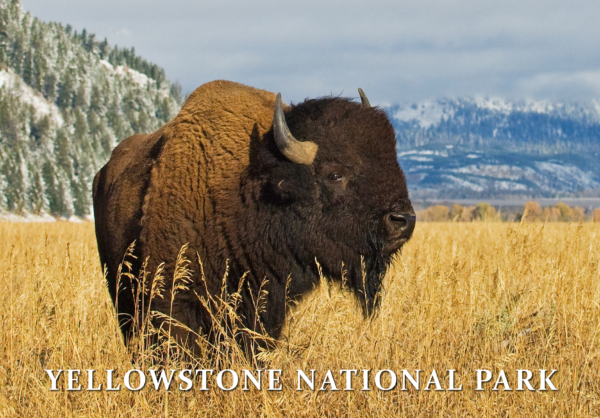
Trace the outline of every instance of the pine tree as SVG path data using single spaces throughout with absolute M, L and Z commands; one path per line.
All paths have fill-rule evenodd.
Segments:
M 63 129 L 59 129 L 56 137 L 55 144 L 56 163 L 58 167 L 64 171 L 69 179 L 72 177 L 72 162 L 70 152 L 70 146 L 66 131 Z
M 72 183 L 74 214 L 77 216 L 83 217 L 90 214 L 89 210 L 91 206 L 91 191 L 89 186 L 89 182 L 87 176 L 81 175 Z
M 81 108 L 86 110 L 89 105 L 89 100 L 87 96 L 87 94 L 86 87 L 84 83 L 80 83 L 77 89 L 77 91 L 74 98 L 73 106 L 76 107 Z
M 64 111 L 72 108 L 73 104 L 73 100 L 75 93 L 75 76 L 70 68 L 64 76 L 60 84 L 58 96 L 56 103 L 59 108 Z
M 45 194 L 48 201 L 48 210 L 50 214 L 57 216 L 65 215 L 66 207 L 60 194 L 57 185 L 56 173 L 54 167 L 54 163 L 50 160 L 46 159 L 42 167 L 42 176 L 45 186 Z
M 13 155 L 6 155 L 0 170 L 6 180 L 7 184 L 4 190 L 4 194 L 6 201 L 7 210 L 21 215 L 25 206 L 25 194 L 26 190 L 25 177 L 22 169 L 23 163 L 23 159 L 20 152 L 14 152 Z
M 29 164 L 29 177 L 28 200 L 28 207 L 32 213 L 36 214 L 40 214 L 46 205 L 45 193 L 44 186 L 40 172 L 37 165 L 33 164 Z
M 57 76 L 53 73 L 49 73 L 44 76 L 43 81 L 43 86 L 41 90 L 44 97 L 50 102 L 55 102 L 57 99 Z
M 13 39 L 11 47 L 12 51 L 11 66 L 14 71 L 18 74 L 21 74 L 25 45 L 25 40 L 23 35 L 24 34 L 20 33 Z

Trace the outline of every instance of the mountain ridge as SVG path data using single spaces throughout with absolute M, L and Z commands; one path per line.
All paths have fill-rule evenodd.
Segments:
M 466 198 L 555 197 L 600 196 L 600 101 L 561 103 L 545 101 L 511 101 L 500 99 L 458 98 L 422 102 L 409 105 L 393 105 L 385 108 L 397 133 L 397 151 L 398 159 L 406 174 L 412 196 L 419 198 Z

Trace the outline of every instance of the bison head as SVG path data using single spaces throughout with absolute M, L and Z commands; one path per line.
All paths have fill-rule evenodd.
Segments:
M 405 177 L 396 159 L 394 130 L 383 110 L 370 106 L 361 90 L 362 105 L 345 98 L 328 97 L 308 100 L 290 107 L 284 112 L 280 95 L 277 96 L 273 127 L 261 140 L 256 141 L 250 156 L 249 176 L 260 184 L 260 208 L 270 208 L 270 219 L 278 217 L 284 236 L 297 264 L 315 267 L 315 257 L 326 275 L 338 280 L 344 277 L 348 286 L 354 290 L 367 316 L 377 305 L 382 278 L 393 256 L 411 236 L 415 226 L 415 216 L 408 194 Z M 299 283 L 297 293 L 302 295 L 303 291 Z

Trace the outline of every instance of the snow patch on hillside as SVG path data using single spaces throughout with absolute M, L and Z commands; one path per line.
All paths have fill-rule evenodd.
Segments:
M 147 86 L 150 80 L 146 75 L 139 72 L 135 70 L 133 70 L 126 66 L 117 66 L 114 72 L 120 76 L 125 77 L 129 76 L 132 80 L 141 86 Z M 154 79 L 150 81 L 155 82 Z
M 114 67 L 111 63 L 106 60 L 100 60 L 100 64 L 102 65 L 111 71 L 114 71 Z
M 499 98 L 489 98 L 475 97 L 474 101 L 478 108 L 494 111 L 501 112 L 507 114 L 513 111 L 514 107 L 512 103 L 509 103 Z
M 460 178 L 450 175 L 445 174 L 441 176 L 451 181 L 457 188 L 464 188 L 472 190 L 477 192 L 481 192 L 485 190 L 486 189 L 478 184 L 477 184 L 464 179 Z
M 536 113 L 550 113 L 554 111 L 558 107 L 564 107 L 560 103 L 555 105 L 550 102 L 546 101 L 528 101 L 524 109 L 518 109 L 521 110 L 528 111 Z
M 599 183 L 593 180 L 589 174 L 572 165 L 564 165 L 548 162 L 536 162 L 535 165 L 540 171 L 544 171 L 555 176 L 565 182 L 576 183 L 586 188 L 596 188 L 600 187 Z
M 560 103 L 554 104 L 548 101 L 538 101 L 528 100 L 524 102 L 510 102 L 500 98 L 490 98 L 476 97 L 473 101 L 478 108 L 502 113 L 507 115 L 515 111 L 539 113 L 549 113 L 554 111 L 558 107 L 564 106 Z M 469 99 L 465 99 L 466 102 L 472 101 Z
M 508 191 L 526 191 L 528 187 L 523 184 L 517 182 L 505 181 L 494 181 L 493 186 L 493 188 L 497 190 Z
M 393 118 L 399 121 L 407 122 L 417 120 L 420 126 L 426 129 L 452 117 L 456 113 L 454 109 L 438 101 L 427 101 L 404 108 L 401 108 L 393 114 Z
M 521 183 L 504 179 L 502 180 L 498 180 L 482 178 L 468 178 L 468 179 L 457 177 L 449 174 L 445 174 L 441 176 L 450 182 L 449 186 L 453 188 L 464 189 L 468 189 L 477 192 L 482 192 L 486 190 L 492 190 L 508 192 L 523 191 L 527 191 L 527 186 Z
M 409 156 L 411 157 L 407 157 L 411 160 L 421 162 L 429 162 L 434 161 L 433 158 L 428 157 L 414 156 Z
M 397 153 L 397 157 L 402 157 L 408 155 L 428 155 L 443 157 L 448 157 L 448 153 L 446 151 L 428 150 L 413 150 L 409 151 Z
M 497 165 L 482 164 L 478 165 L 471 165 L 449 170 L 456 173 L 476 175 L 495 178 L 514 180 L 518 180 L 523 178 L 532 179 L 535 177 L 535 171 L 528 167 L 521 168 L 523 167 L 504 165 Z
M 110 71 L 119 76 L 123 78 L 128 77 L 133 81 L 139 85 L 145 87 L 150 83 L 156 83 L 156 81 L 141 73 L 126 66 L 121 65 L 114 67 L 112 64 L 105 60 L 100 60 L 101 64 Z
M 58 127 L 62 127 L 64 121 L 58 107 L 54 104 L 45 99 L 41 93 L 28 86 L 23 83 L 21 77 L 13 73 L 12 71 L 0 70 L 0 89 L 8 90 L 8 89 L 12 90 L 13 94 L 17 94 L 22 102 L 26 103 L 32 106 L 36 109 L 36 115 L 39 117 L 48 116 L 55 122 Z

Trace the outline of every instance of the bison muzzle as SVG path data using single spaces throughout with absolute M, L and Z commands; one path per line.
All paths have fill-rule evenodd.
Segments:
M 126 343 L 134 331 L 134 319 L 148 311 L 146 298 L 139 298 L 139 283 L 118 272 L 127 248 L 135 241 L 135 260 L 130 260 L 134 277 L 146 262 L 145 271 L 155 271 L 161 262 L 166 283 L 163 297 L 153 301 L 151 310 L 168 315 L 184 326 L 170 330 L 177 340 L 194 350 L 197 333 L 211 340 L 215 324 L 202 298 L 221 295 L 224 286 L 228 292 L 240 292 L 241 299 L 236 308 L 241 327 L 277 339 L 284 324 L 287 300 L 297 300 L 320 283 L 320 273 L 331 280 L 343 281 L 358 299 L 366 317 L 372 314 L 379 304 L 383 277 L 393 257 L 413 234 L 415 219 L 404 176 L 396 158 L 394 129 L 384 111 L 370 105 L 361 89 L 362 105 L 346 98 L 326 97 L 284 107 L 279 95 L 227 81 L 215 81 L 203 85 L 191 94 L 176 117 L 153 134 L 128 137 L 115 148 L 109 161 L 94 178 L 94 207 L 97 239 L 101 263 L 106 269 L 106 279 Z M 170 296 L 176 259 L 181 248 L 188 243 L 184 256 L 190 261 L 191 277 L 185 289 L 180 289 L 172 303 Z M 264 309 L 256 309 L 256 299 L 264 297 Z

